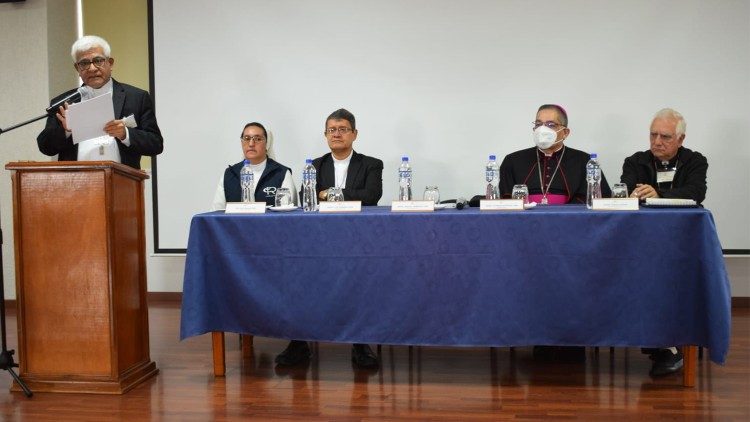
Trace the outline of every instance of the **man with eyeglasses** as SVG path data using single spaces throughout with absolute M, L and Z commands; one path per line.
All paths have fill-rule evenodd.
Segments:
M 354 115 L 346 109 L 339 109 L 330 114 L 326 120 L 325 135 L 330 152 L 314 160 L 313 164 L 317 171 L 317 187 L 319 199 L 326 200 L 327 190 L 332 187 L 342 188 L 345 200 L 357 200 L 362 201 L 362 205 L 376 205 L 382 195 L 382 176 L 383 164 L 381 160 L 358 153 L 353 150 L 353 144 L 357 137 L 358 133 L 356 129 Z
M 60 107 L 55 115 L 48 116 L 45 128 L 37 137 L 38 147 L 43 154 L 51 156 L 58 155 L 59 161 L 96 161 L 109 160 L 122 163 L 140 170 L 141 156 L 155 156 L 163 151 L 163 139 L 159 129 L 149 93 L 136 87 L 121 83 L 110 77 L 114 64 L 109 44 L 103 39 L 97 36 L 84 36 L 75 42 L 71 49 L 74 66 L 83 82 L 80 92 L 82 100 L 88 100 L 111 92 L 116 119 L 106 123 L 103 129 L 107 136 L 86 140 L 75 144 L 66 121 L 67 103 Z M 71 90 L 53 99 L 51 105 L 73 94 L 76 90 Z
M 332 187 L 342 188 L 344 200 L 361 200 L 363 205 L 376 205 L 382 194 L 382 178 L 383 164 L 381 160 L 358 153 L 352 149 L 357 136 L 355 116 L 347 110 L 342 108 L 331 113 L 326 120 L 324 134 L 331 152 L 312 161 L 317 173 L 317 187 L 319 200 L 327 200 L 327 190 Z M 306 341 L 292 340 L 284 351 L 275 358 L 277 365 L 286 366 L 294 365 L 309 360 L 310 350 Z M 377 357 L 368 344 L 353 344 L 352 349 L 352 361 L 360 368 L 377 368 L 379 364 Z
M 621 182 L 627 184 L 632 197 L 643 199 L 650 198 L 673 198 L 692 199 L 699 203 L 704 200 L 707 188 L 706 179 L 708 164 L 705 156 L 682 146 L 685 136 L 686 122 L 680 113 L 666 107 L 655 114 L 650 127 L 650 150 L 635 153 L 624 161 Z
M 254 176 L 254 200 L 258 202 L 264 202 L 268 205 L 274 205 L 275 201 L 276 190 L 281 187 L 288 188 L 296 205 L 297 190 L 292 177 L 291 169 L 279 163 L 272 158 L 272 138 L 263 125 L 257 122 L 253 122 L 245 125 L 241 134 L 240 139 L 244 160 L 228 167 L 219 181 L 212 205 L 213 210 L 225 210 L 227 202 L 240 202 L 242 195 L 240 173 L 246 162 Z
M 692 199 L 699 203 L 703 202 L 707 190 L 706 179 L 708 165 L 707 160 L 703 155 L 682 146 L 685 137 L 686 125 L 684 117 L 678 112 L 668 107 L 657 112 L 652 120 L 650 128 L 650 150 L 637 152 L 624 160 L 621 182 L 626 184 L 632 196 L 640 199 L 653 198 L 673 198 Z M 653 363 L 649 373 L 653 377 L 665 376 L 679 371 L 684 365 L 682 352 L 675 347 L 667 348 L 643 348 L 642 353 L 648 354 Z
M 503 197 L 510 198 L 514 184 L 526 184 L 529 190 L 529 201 L 545 205 L 555 205 L 573 203 L 585 204 L 587 187 L 585 166 L 589 159 L 589 154 L 566 146 L 564 142 L 570 134 L 567 113 L 560 105 L 546 104 L 539 107 L 533 126 L 533 139 L 536 147 L 520 150 L 506 156 L 500 165 L 500 192 Z M 604 175 L 602 173 L 602 196 L 607 197 L 611 196 L 611 191 Z

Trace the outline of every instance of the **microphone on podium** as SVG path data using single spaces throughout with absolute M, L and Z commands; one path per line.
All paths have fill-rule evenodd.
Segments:
M 67 102 L 70 104 L 80 101 L 83 90 L 83 87 L 79 87 L 75 92 L 56 102 L 45 109 L 48 114 L 53 114 L 57 112 L 58 108 Z

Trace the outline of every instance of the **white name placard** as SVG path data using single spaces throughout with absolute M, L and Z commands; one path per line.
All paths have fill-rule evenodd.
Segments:
M 511 211 L 524 210 L 524 206 L 523 199 L 499 199 L 495 200 L 480 200 L 480 211 Z
M 639 202 L 638 198 L 597 198 L 592 200 L 592 209 L 597 210 L 614 210 L 635 211 L 639 210 Z
M 391 211 L 396 212 L 415 212 L 430 211 L 434 211 L 434 202 L 430 200 L 415 200 L 411 201 L 393 201 L 391 207 Z
M 227 203 L 225 211 L 226 214 L 264 214 L 266 210 L 266 202 L 236 202 L 234 203 Z
M 361 212 L 361 201 L 340 201 L 336 202 L 322 201 L 319 204 L 319 212 L 324 213 L 351 212 Z

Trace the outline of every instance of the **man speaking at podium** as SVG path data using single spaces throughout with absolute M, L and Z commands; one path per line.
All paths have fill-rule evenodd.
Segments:
M 163 141 L 156 119 L 151 98 L 148 92 L 132 86 L 120 83 L 110 77 L 114 64 L 109 43 L 98 36 L 84 36 L 74 43 L 71 50 L 74 66 L 83 82 L 83 86 L 77 89 L 83 102 L 111 92 L 115 119 L 106 123 L 103 129 L 108 136 L 85 140 L 76 144 L 66 121 L 67 101 L 55 111 L 51 111 L 47 119 L 45 128 L 37 138 L 38 147 L 43 154 L 51 156 L 58 155 L 59 161 L 100 161 L 109 160 L 125 164 L 139 170 L 142 155 L 153 156 L 163 152 Z M 77 92 L 72 89 L 53 99 L 50 104 L 55 104 Z

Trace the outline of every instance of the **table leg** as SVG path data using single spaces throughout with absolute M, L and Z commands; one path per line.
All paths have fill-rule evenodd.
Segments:
M 253 336 L 248 334 L 241 334 L 241 347 L 243 359 L 251 356 L 251 352 L 253 343 Z
M 697 346 L 683 346 L 683 360 L 684 358 L 683 367 L 683 386 L 688 387 L 695 387 L 697 360 Z
M 225 355 L 224 332 L 218 331 L 213 331 L 212 334 L 213 358 L 214 368 L 214 376 L 225 376 Z

